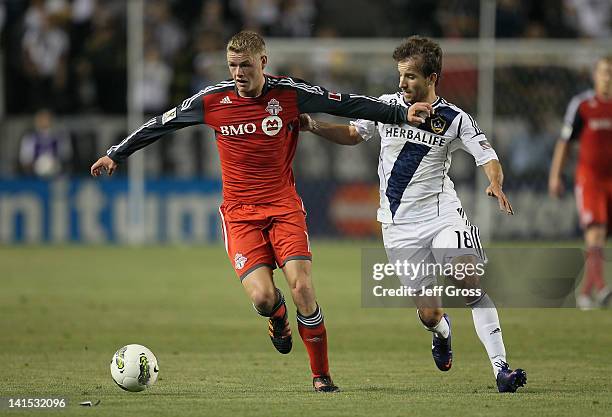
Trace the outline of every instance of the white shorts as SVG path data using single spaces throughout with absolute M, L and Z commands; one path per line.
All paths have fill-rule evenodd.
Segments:
M 478 228 L 468 221 L 463 210 L 459 208 L 455 214 L 437 218 L 427 221 L 397 224 L 383 223 L 382 228 L 383 240 L 389 263 L 396 264 L 425 265 L 417 269 L 409 269 L 407 275 L 398 273 L 398 277 L 403 285 L 413 288 L 436 285 L 438 272 L 451 262 L 454 257 L 465 255 L 474 255 L 482 262 L 486 262 L 486 256 L 481 245 Z M 438 265 L 438 270 L 434 267 L 429 268 L 429 266 Z

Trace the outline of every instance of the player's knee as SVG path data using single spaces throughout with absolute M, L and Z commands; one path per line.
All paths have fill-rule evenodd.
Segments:
M 307 316 L 315 312 L 316 308 L 316 302 L 314 288 L 309 277 L 306 279 L 302 279 L 294 281 L 291 286 L 292 298 L 300 314 Z
M 284 271 L 286 275 L 292 292 L 294 296 L 307 296 L 314 291 L 312 282 L 310 262 L 298 261 L 288 263 Z
M 252 302 L 256 309 L 261 312 L 266 312 L 271 311 L 274 307 L 277 301 L 276 289 L 273 287 L 261 287 L 253 289 L 248 293 Z
M 475 255 L 470 254 L 466 254 L 464 255 L 459 255 L 452 258 L 452 263 L 455 265 L 461 264 L 466 265 L 475 265 L 478 259 Z
M 590 225 L 585 232 L 585 238 L 586 244 L 588 248 L 594 247 L 599 248 L 605 246 L 606 239 L 607 235 L 607 227 L 600 225 Z
M 479 260 L 477 256 L 469 254 L 454 257 L 451 262 L 453 267 L 453 278 L 465 287 L 470 288 L 474 288 L 478 286 L 480 282 L 480 277 L 485 270 L 479 266 Z

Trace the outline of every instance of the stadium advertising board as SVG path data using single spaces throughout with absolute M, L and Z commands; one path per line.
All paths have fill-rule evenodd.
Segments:
M 80 180 L 58 180 L 49 182 L 40 180 L 0 180 L 0 243 L 54 243 L 71 242 L 94 243 L 119 243 L 128 241 L 128 179 L 116 179 L 104 181 Z M 217 241 L 219 233 L 218 207 L 221 201 L 221 183 L 214 180 L 199 180 L 162 179 L 145 181 L 145 230 L 147 243 L 166 242 L 198 242 Z

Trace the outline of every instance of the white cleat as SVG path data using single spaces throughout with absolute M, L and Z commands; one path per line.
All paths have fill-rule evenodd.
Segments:
M 596 309 L 597 305 L 591 297 L 583 294 L 581 294 L 577 296 L 576 301 L 576 307 L 580 309 L 581 310 L 586 311 Z

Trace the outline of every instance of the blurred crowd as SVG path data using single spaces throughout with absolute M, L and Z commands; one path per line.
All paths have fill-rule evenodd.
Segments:
M 59 173 L 87 173 L 87 165 L 100 149 L 99 127 L 72 129 L 60 122 L 70 115 L 124 116 L 127 110 L 127 0 L 0 0 L 0 43 L 4 60 L 5 109 L 8 117 L 25 115 L 32 127 L 21 133 L 15 159 L 5 157 L 0 175 L 17 173 L 47 177 Z M 242 28 L 255 29 L 269 38 L 404 37 L 416 33 L 437 38 L 476 38 L 479 30 L 479 0 L 388 0 L 384 2 L 361 0 L 144 0 L 144 41 L 143 76 L 137 80 L 136 95 L 146 114 L 158 114 L 205 86 L 227 77 L 223 50 L 227 39 Z M 541 62 L 537 65 L 508 64 L 496 70 L 495 95 L 505 99 L 495 101 L 496 126 L 492 136 L 505 137 L 495 147 L 507 162 L 508 173 L 519 183 L 544 177 L 558 131 L 561 118 L 570 97 L 590 85 L 590 74 L 563 64 Z M 611 0 L 497 0 L 496 35 L 501 38 L 606 38 L 611 36 Z M 397 84 L 394 69 L 382 67 L 363 55 L 358 58 L 336 50 L 302 61 L 273 57 L 274 73 L 294 75 L 339 91 L 359 91 L 376 96 Z M 375 180 L 375 172 L 366 168 L 372 152 L 365 148 L 347 150 L 314 141 L 303 141 L 296 171 L 305 178 L 323 178 Z M 207 160 L 214 153 L 207 149 L 198 129 L 182 142 L 183 152 L 165 148 L 165 142 L 148 152 L 157 174 L 216 175 L 208 167 L 217 165 Z M 477 110 L 477 70 L 468 56 L 445 62 L 440 94 L 469 112 Z M 456 180 L 471 181 L 473 164 L 469 163 L 455 174 Z M 126 132 L 113 132 L 117 139 Z
M 219 78 L 213 72 L 215 52 L 222 51 L 228 36 L 243 28 L 254 29 L 269 37 L 403 37 L 415 33 L 440 38 L 472 38 L 478 36 L 480 2 L 476 0 L 390 0 L 383 3 L 361 0 L 145 0 L 145 38 L 144 74 L 137 87 L 137 93 L 146 113 L 158 113 L 180 98 Z M 45 106 L 58 113 L 94 112 L 119 115 L 126 111 L 126 72 L 127 0 L 0 0 L 0 30 L 5 62 L 6 109 L 9 114 L 31 113 Z M 496 35 L 505 38 L 528 37 L 574 38 L 579 37 L 605 38 L 611 35 L 612 2 L 608 0 L 498 0 Z

